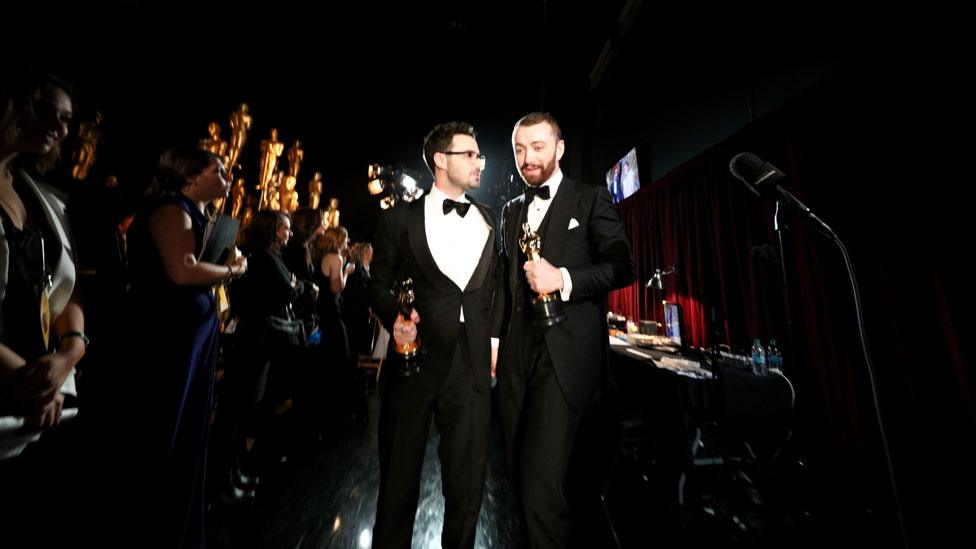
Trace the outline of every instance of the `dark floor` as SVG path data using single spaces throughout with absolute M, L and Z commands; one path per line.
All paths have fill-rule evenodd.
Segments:
M 803 506 L 787 492 L 791 486 L 780 478 L 760 478 L 761 472 L 745 463 L 715 467 L 707 464 L 711 442 L 706 432 L 696 452 L 700 463 L 693 466 L 683 459 L 688 448 L 673 444 L 661 445 L 644 437 L 618 438 L 619 433 L 611 433 L 599 443 L 610 449 L 607 460 L 594 466 L 588 473 L 610 482 L 601 482 L 607 507 L 594 496 L 588 508 L 578 509 L 584 547 L 701 547 L 762 547 L 804 541 Z M 368 418 L 364 421 L 348 420 L 329 427 L 320 437 L 311 436 L 298 420 L 286 413 L 278 419 L 280 439 L 264 446 L 260 485 L 255 499 L 230 504 L 212 503 L 208 527 L 212 536 L 211 548 L 369 548 L 379 479 L 376 433 L 379 403 L 374 389 L 368 399 Z M 483 501 L 476 539 L 477 548 L 516 548 L 521 543 L 518 521 L 504 468 L 498 425 L 495 421 Z M 421 549 L 438 547 L 444 508 L 436 449 L 438 437 L 433 429 L 428 443 L 412 546 Z
M 369 398 L 367 425 L 348 421 L 333 427 L 319 439 L 294 429 L 285 441 L 279 441 L 277 454 L 287 454 L 283 463 L 279 457 L 266 464 L 256 500 L 229 505 L 214 504 L 211 508 L 210 527 L 215 539 L 214 546 L 240 548 L 321 548 L 326 547 L 359 548 L 369 547 L 379 481 L 379 470 L 376 434 L 379 404 L 375 391 Z M 518 547 L 519 537 L 517 518 L 510 512 L 510 487 L 504 472 L 500 437 L 495 424 L 476 542 L 478 548 Z M 441 493 L 440 467 L 436 452 L 438 436 L 432 428 L 425 460 L 413 539 L 413 548 L 439 548 L 445 501 Z M 288 418 L 281 421 L 287 430 Z

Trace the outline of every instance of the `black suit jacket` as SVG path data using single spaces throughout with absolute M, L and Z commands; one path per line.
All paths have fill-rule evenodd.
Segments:
M 240 326 L 246 334 L 254 334 L 263 327 L 267 318 L 273 315 L 286 316 L 286 307 L 307 291 L 302 281 L 292 287 L 292 274 L 288 269 L 281 257 L 267 249 L 258 249 L 248 253 L 248 276 L 232 282 L 232 302 L 240 319 Z
M 371 320 L 367 288 L 370 276 L 362 265 L 358 264 L 355 269 L 347 278 L 345 286 L 342 292 L 341 307 L 342 318 L 345 324 L 350 345 L 355 354 L 371 352 L 370 347 L 372 343 L 373 327 Z
M 428 360 L 451 362 L 462 326 L 459 319 L 462 306 L 465 320 L 463 326 L 467 338 L 470 361 L 478 389 L 486 391 L 490 386 L 490 337 L 497 337 L 501 327 L 500 314 L 493 316 L 496 291 L 497 256 L 495 217 L 489 208 L 472 200 L 474 207 L 467 215 L 483 215 L 490 228 L 489 236 L 484 246 L 479 263 L 465 288 L 460 288 L 437 267 L 427 243 L 424 207 L 425 199 L 400 205 L 382 214 L 374 240 L 374 251 L 368 293 L 373 310 L 390 333 L 398 312 L 393 289 L 396 281 L 409 277 L 413 279 L 415 307 L 419 314 L 418 334 L 429 353 Z
M 634 279 L 634 267 L 629 240 L 606 188 L 582 184 L 564 177 L 547 213 L 549 219 L 546 234 L 541 234 L 542 256 L 554 266 L 567 268 L 572 281 L 571 300 L 561 303 L 567 320 L 545 330 L 545 341 L 560 385 L 570 405 L 577 410 L 585 408 L 594 397 L 607 363 L 608 343 L 605 300 L 607 291 L 629 285 Z M 522 234 L 521 224 L 525 218 L 525 194 L 511 200 L 504 206 L 502 216 L 503 254 L 507 295 L 513 297 L 522 265 L 519 261 L 519 240 Z M 572 219 L 579 223 L 573 229 L 569 228 Z M 516 304 L 509 298 L 507 307 L 511 308 Z M 507 354 L 503 354 L 504 362 L 510 360 Z
M 369 303 L 367 290 L 370 276 L 362 265 L 357 265 L 355 270 L 348 276 L 342 293 L 341 310 L 344 321 L 347 322 L 347 330 L 350 322 L 366 324 L 369 319 Z

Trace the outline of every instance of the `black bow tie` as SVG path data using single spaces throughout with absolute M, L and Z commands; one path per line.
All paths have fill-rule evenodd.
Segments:
M 551 195 L 549 186 L 541 186 L 537 187 L 531 186 L 526 186 L 525 189 L 526 202 L 531 202 L 536 196 L 543 200 L 549 200 Z
M 456 201 L 449 199 L 445 199 L 443 202 L 443 211 L 444 215 L 448 215 L 451 211 L 456 209 L 459 216 L 464 217 L 468 211 L 471 205 L 470 203 L 465 203 Z

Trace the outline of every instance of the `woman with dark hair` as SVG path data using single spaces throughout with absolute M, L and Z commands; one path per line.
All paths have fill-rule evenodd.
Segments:
M 243 232 L 241 246 L 249 261 L 249 275 L 232 288 L 234 309 L 239 321 L 234 336 L 234 355 L 226 369 L 226 393 L 217 415 L 223 438 L 221 476 L 215 479 L 221 492 L 220 498 L 225 504 L 239 499 L 257 484 L 255 467 L 246 446 L 246 438 L 249 433 L 255 436 L 260 447 L 266 443 L 267 425 L 277 404 L 289 396 L 291 381 L 281 363 L 292 361 L 286 349 L 268 347 L 264 340 L 267 321 L 272 316 L 287 317 L 292 304 L 306 292 L 306 286 L 286 267 L 281 255 L 291 239 L 291 219 L 286 212 L 260 209 L 254 216 Z
M 242 247 L 250 262 L 251 273 L 247 279 L 240 282 L 235 292 L 237 312 L 240 316 L 239 330 L 257 336 L 265 324 L 265 320 L 272 315 L 285 316 L 285 309 L 305 290 L 304 286 L 288 268 L 282 258 L 282 253 L 293 235 L 290 215 L 282 211 L 262 210 L 255 214 L 243 234 Z
M 369 267 L 373 255 L 372 245 L 368 242 L 361 242 L 353 245 L 350 251 L 350 259 L 355 266 L 355 270 L 348 276 L 346 285 L 342 295 L 342 307 L 343 319 L 349 335 L 350 348 L 354 357 L 361 354 L 371 355 L 375 328 L 374 318 L 370 310 L 367 288 L 370 276 Z
M 50 456 L 40 449 L 50 432 L 45 430 L 59 423 L 67 394 L 74 394 L 74 368 L 85 353 L 87 342 L 83 312 L 75 289 L 76 275 L 73 248 L 65 212 L 66 196 L 35 178 L 51 169 L 59 158 L 61 142 L 68 133 L 74 107 L 69 86 L 53 76 L 23 75 L 0 87 L 0 416 L 9 416 L 4 423 L 24 422 L 23 436 L 5 434 L 0 441 L 0 510 L 6 538 L 36 522 L 48 526 L 54 517 L 63 524 L 61 514 L 41 518 L 36 511 L 62 488 L 66 464 L 77 458 L 77 454 Z M 27 446 L 40 438 L 40 444 Z
M 321 234 L 325 231 L 323 212 L 317 209 L 303 208 L 291 213 L 292 221 L 293 236 L 289 241 L 282 252 L 282 258 L 286 266 L 309 291 L 305 293 L 306 299 L 299 299 L 295 304 L 295 314 L 305 322 L 307 326 L 311 326 L 316 318 L 315 303 L 318 292 L 318 286 L 313 282 L 316 269 L 312 263 L 312 251 L 310 245 L 313 238 Z
M 42 428 L 59 423 L 64 397 L 60 391 L 66 384 L 73 385 L 73 369 L 84 353 L 88 338 L 84 336 L 84 318 L 75 290 L 76 276 L 68 225 L 65 216 L 65 196 L 55 189 L 34 179 L 27 171 L 44 174 L 59 160 L 61 142 L 67 134 L 73 111 L 73 103 L 67 85 L 52 76 L 35 78 L 30 84 L 3 90 L 0 121 L 0 277 L 0 406 L 25 417 L 29 425 Z M 7 452 L 16 453 L 24 448 L 18 447 Z
M 311 249 L 309 245 L 313 238 L 325 232 L 323 211 L 309 208 L 303 208 L 291 213 L 293 237 L 285 247 L 282 256 L 289 269 L 300 279 L 306 278 L 311 279 L 315 269 L 312 265 Z
M 207 231 L 216 216 L 209 205 L 215 199 L 227 196 L 230 187 L 222 160 L 212 153 L 194 148 L 172 148 L 163 154 L 147 195 L 147 204 L 131 226 L 128 239 L 132 311 L 127 324 L 128 351 L 126 372 L 133 377 L 139 392 L 140 415 L 135 430 L 141 478 L 149 480 L 151 489 L 138 495 L 151 505 L 139 511 L 141 518 L 150 520 L 149 531 L 168 547 L 203 546 L 205 506 L 204 477 L 215 369 L 218 355 L 218 322 L 212 285 L 245 275 L 247 260 L 239 258 L 229 265 L 219 265 L 198 260 L 204 250 Z

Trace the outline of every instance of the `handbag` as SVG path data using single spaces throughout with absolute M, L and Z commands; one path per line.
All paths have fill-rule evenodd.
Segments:
M 294 347 L 304 347 L 307 343 L 307 336 L 304 323 L 295 317 L 290 304 L 285 307 L 285 316 L 273 315 L 267 317 L 259 338 L 260 343 L 264 346 L 273 348 Z
M 306 335 L 306 346 L 312 347 L 317 346 L 321 343 L 321 331 L 320 331 L 318 315 L 312 312 L 309 317 L 302 319 Z

